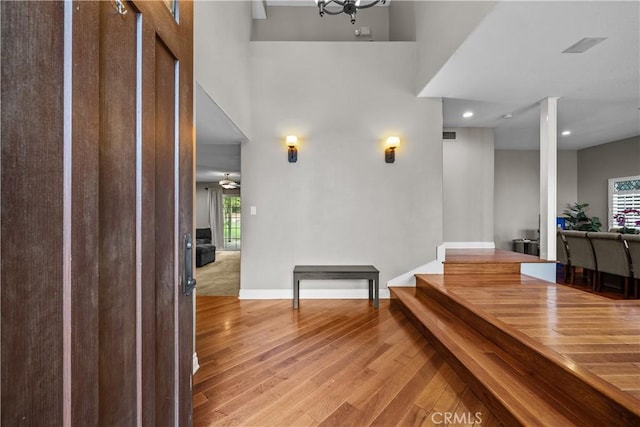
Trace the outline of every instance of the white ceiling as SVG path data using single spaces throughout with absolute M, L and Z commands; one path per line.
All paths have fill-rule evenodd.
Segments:
M 245 136 L 200 85 L 196 83 L 196 99 L 195 103 L 196 129 L 196 182 L 216 182 L 224 178 L 224 173 L 229 173 L 231 178 L 239 183 L 240 175 L 240 144 L 248 139 Z
M 496 149 L 537 149 L 539 145 L 539 101 L 549 96 L 558 96 L 558 131 L 571 130 L 571 136 L 558 138 L 558 149 L 579 149 L 633 136 L 640 135 L 640 52 L 639 1 L 617 2 L 597 1 L 575 2 L 501 2 L 474 31 L 422 91 L 421 96 L 444 97 L 444 126 L 449 127 L 495 127 Z M 563 50 L 585 37 L 607 37 L 605 41 L 581 54 L 562 54 Z M 475 112 L 472 119 L 462 119 L 462 113 L 468 110 Z M 502 118 L 507 113 L 514 114 L 512 119 Z

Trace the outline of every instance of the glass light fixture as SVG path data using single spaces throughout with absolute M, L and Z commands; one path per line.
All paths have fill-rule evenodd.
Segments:
M 400 144 L 400 138 L 396 136 L 391 136 L 386 139 L 385 158 L 385 163 L 394 163 L 395 159 L 395 151 Z
M 286 144 L 288 148 L 288 161 L 291 163 L 297 162 L 297 153 L 298 139 L 296 135 L 290 135 L 286 136 Z

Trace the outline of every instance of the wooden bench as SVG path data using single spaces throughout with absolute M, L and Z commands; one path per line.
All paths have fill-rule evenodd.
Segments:
M 293 288 L 294 292 L 293 303 L 293 308 L 298 310 L 299 304 L 299 286 L 300 280 L 315 280 L 338 279 L 361 279 L 368 280 L 369 286 L 369 300 L 374 300 L 374 308 L 379 308 L 379 271 L 371 265 L 296 265 L 293 272 Z

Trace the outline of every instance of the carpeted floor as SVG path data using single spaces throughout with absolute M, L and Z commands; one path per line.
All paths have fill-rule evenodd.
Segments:
M 216 251 L 216 261 L 207 265 L 196 269 L 197 291 L 197 295 L 224 296 L 238 296 L 240 285 L 240 251 Z

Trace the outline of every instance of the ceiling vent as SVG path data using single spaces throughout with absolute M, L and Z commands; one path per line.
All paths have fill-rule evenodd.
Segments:
M 456 138 L 456 132 L 452 131 L 444 131 L 443 134 L 443 140 L 455 140 Z
M 579 41 L 573 45 L 563 51 L 562 53 L 583 53 L 588 50 L 592 48 L 606 39 L 607 38 L 584 38 Z

